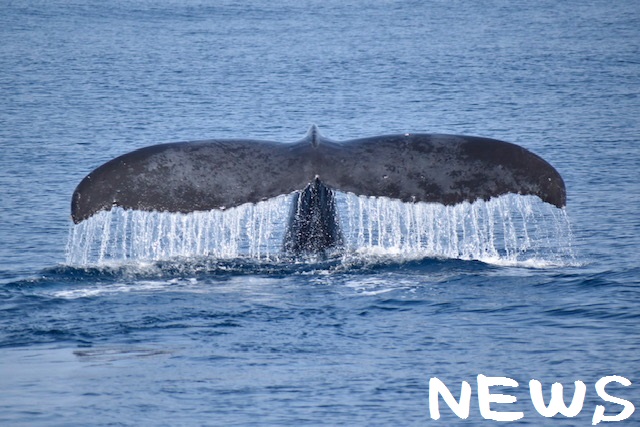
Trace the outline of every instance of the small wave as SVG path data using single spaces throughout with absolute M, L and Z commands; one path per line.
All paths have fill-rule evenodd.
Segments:
M 535 257 L 533 258 L 523 260 L 513 259 L 508 259 L 497 257 L 485 257 L 478 259 L 478 261 L 491 265 L 502 267 L 518 267 L 532 269 L 551 269 L 567 267 L 578 267 L 582 265 L 581 263 L 572 258 L 568 259 L 547 259 Z
M 70 289 L 54 291 L 50 294 L 53 298 L 69 299 L 74 299 L 96 297 L 103 296 L 109 294 L 116 294 L 136 292 L 145 292 L 165 290 L 171 288 L 179 287 L 184 291 L 188 286 L 197 284 L 197 279 L 192 278 L 184 281 L 176 279 L 165 281 L 137 281 L 134 283 L 118 283 L 99 286 L 85 287 L 77 289 Z
M 125 359 L 130 359 L 145 358 L 155 356 L 168 355 L 172 352 L 165 350 L 150 348 L 126 347 L 122 346 L 120 347 L 90 348 L 73 351 L 73 354 L 82 360 L 101 361 L 106 361 L 110 362 Z
M 544 314 L 553 317 L 565 317 L 574 321 L 578 318 L 603 320 L 608 319 L 636 319 L 640 318 L 640 314 L 637 310 L 635 304 L 625 304 L 618 301 L 614 307 L 610 303 L 587 303 L 579 305 L 574 304 L 570 305 L 553 308 L 545 311 Z M 582 327 L 585 326 L 581 324 L 578 326 Z

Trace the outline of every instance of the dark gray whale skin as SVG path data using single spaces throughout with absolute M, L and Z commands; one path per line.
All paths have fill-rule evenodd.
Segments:
M 186 212 L 231 208 L 246 203 L 254 203 L 280 195 L 301 191 L 317 178 L 329 189 L 369 196 L 386 197 L 407 202 L 432 202 L 450 205 L 481 199 L 485 200 L 508 193 L 537 196 L 544 201 L 560 208 L 566 205 L 566 193 L 563 179 L 551 165 L 538 156 L 515 144 L 481 137 L 434 134 L 402 134 L 378 136 L 341 142 L 324 138 L 313 125 L 303 139 L 291 144 L 252 140 L 212 140 L 161 144 L 140 149 L 118 157 L 97 168 L 82 180 L 73 194 L 71 206 L 72 219 L 76 224 L 99 212 L 117 206 L 127 209 L 151 211 Z

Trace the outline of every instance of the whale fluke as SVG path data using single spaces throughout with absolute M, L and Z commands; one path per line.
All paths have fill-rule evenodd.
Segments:
M 565 185 L 559 173 L 542 158 L 515 144 L 488 138 L 439 134 L 407 134 L 385 135 L 339 142 L 323 137 L 313 125 L 302 140 L 289 144 L 267 141 L 232 139 L 170 143 L 151 146 L 122 155 L 100 166 L 82 180 L 73 194 L 71 210 L 73 222 L 78 223 L 101 211 L 117 206 L 127 209 L 151 211 L 186 212 L 231 208 L 246 203 L 254 203 L 284 194 L 300 192 L 295 201 L 312 200 L 313 190 L 325 195 L 322 203 L 333 203 L 333 190 L 361 195 L 392 198 L 407 202 L 432 202 L 452 205 L 467 201 L 485 200 L 508 193 L 538 196 L 541 200 L 560 208 L 566 205 Z M 305 229 L 302 223 L 291 221 L 289 231 L 298 226 L 303 234 L 317 239 L 317 231 Z M 317 212 L 313 204 L 305 212 Z M 340 240 L 339 230 L 333 239 L 334 243 Z M 303 209 L 296 215 L 304 220 Z M 324 225 L 331 230 L 331 220 Z M 313 247 L 305 243 L 299 242 L 304 247 Z

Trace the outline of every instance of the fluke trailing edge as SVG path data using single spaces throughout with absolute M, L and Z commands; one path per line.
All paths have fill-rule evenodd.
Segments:
M 297 192 L 287 235 L 295 234 L 294 243 L 287 245 L 294 251 L 329 247 L 342 241 L 335 215 L 334 190 L 369 196 L 387 197 L 408 202 L 434 202 L 449 205 L 493 197 L 508 193 L 535 195 L 546 202 L 562 208 L 566 202 L 565 186 L 559 173 L 542 158 L 517 145 L 488 138 L 434 134 L 404 134 L 379 136 L 340 142 L 324 138 L 313 125 L 303 139 L 291 144 L 251 140 L 214 140 L 161 144 L 140 149 L 114 159 L 97 168 L 82 180 L 73 194 L 71 212 L 74 223 L 79 223 L 99 211 L 118 206 L 123 208 L 149 211 L 188 212 L 230 208 L 246 203 L 254 203 L 280 195 Z

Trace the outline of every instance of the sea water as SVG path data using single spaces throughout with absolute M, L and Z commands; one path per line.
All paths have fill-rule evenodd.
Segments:
M 598 404 L 614 417 L 624 406 L 602 399 L 595 386 L 605 376 L 626 377 L 632 384 L 608 383 L 605 391 L 640 408 L 640 215 L 640 94 L 640 10 L 636 0 L 552 1 L 288 1 L 114 0 L 100 1 L 0 1 L 0 425 L 33 426 L 461 425 L 495 425 L 481 414 L 478 376 L 513 379 L 519 386 L 494 386 L 491 391 L 516 397 L 514 404 L 491 403 L 492 411 L 524 413 L 515 424 L 555 426 L 590 425 Z M 227 211 L 174 214 L 111 210 L 74 227 L 70 218 L 70 199 L 76 185 L 93 169 L 119 155 L 157 143 L 216 138 L 244 138 L 291 142 L 299 140 L 314 122 L 327 137 L 338 140 L 406 132 L 479 135 L 516 143 L 548 160 L 565 179 L 568 206 L 559 210 L 532 197 L 510 196 L 450 207 L 339 194 L 339 219 L 347 245 L 342 255 L 325 259 L 284 259 L 280 251 L 292 195 Z M 576 417 L 543 417 L 533 405 L 528 383 L 533 379 L 541 381 L 547 403 L 553 382 L 563 383 L 567 404 L 577 380 L 587 385 L 583 408 Z M 437 377 L 458 397 L 464 380 L 472 388 L 469 418 L 463 421 L 440 399 L 441 419 L 432 419 L 429 383 Z M 625 420 L 607 425 L 638 425 L 638 410 Z M 255 169 L 256 179 L 269 170 Z

